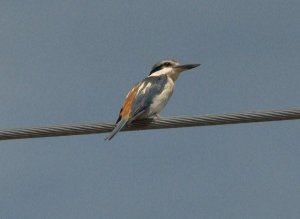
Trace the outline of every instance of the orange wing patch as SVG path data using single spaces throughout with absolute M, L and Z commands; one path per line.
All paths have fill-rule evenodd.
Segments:
M 138 90 L 138 87 L 140 86 L 136 86 L 128 93 L 123 105 L 122 110 L 120 113 L 121 113 L 121 117 L 124 118 L 129 118 L 131 113 L 132 103 L 136 94 Z

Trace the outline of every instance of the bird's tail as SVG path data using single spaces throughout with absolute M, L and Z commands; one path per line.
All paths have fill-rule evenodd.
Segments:
M 116 125 L 116 126 L 110 134 L 111 135 L 109 135 L 104 139 L 107 140 L 111 140 L 123 127 L 127 124 L 128 120 L 129 119 L 121 119 Z

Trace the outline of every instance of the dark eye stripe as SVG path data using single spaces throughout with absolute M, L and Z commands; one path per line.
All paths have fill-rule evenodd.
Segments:
M 170 67 L 171 65 L 171 63 L 169 62 L 165 62 L 163 65 L 166 67 Z
M 160 65 L 158 66 L 157 66 L 150 71 L 149 75 L 151 75 L 151 74 L 160 70 L 164 67 L 164 65 Z
M 165 67 L 169 67 L 173 65 L 172 64 L 171 62 L 166 62 L 161 64 L 157 66 L 156 66 L 150 71 L 149 75 L 151 75 L 151 74 L 160 70 Z

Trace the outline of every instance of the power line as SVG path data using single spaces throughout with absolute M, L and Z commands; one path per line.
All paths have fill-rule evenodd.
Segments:
M 134 122 L 123 129 L 122 131 L 128 131 L 154 129 L 175 128 L 199 126 L 218 125 L 244 123 L 263 122 L 272 121 L 287 120 L 300 119 L 300 109 L 289 109 L 287 110 L 278 110 L 254 112 L 242 113 L 234 113 L 214 115 L 194 116 L 172 117 L 163 117 L 155 119 L 140 120 Z M 27 128 L 0 130 L 0 140 L 2 140 L 32 138 L 49 137 L 59 136 L 78 135 L 87 134 L 104 133 L 112 131 L 115 125 L 111 123 L 96 123 L 94 124 L 68 125 L 53 126 L 45 127 Z

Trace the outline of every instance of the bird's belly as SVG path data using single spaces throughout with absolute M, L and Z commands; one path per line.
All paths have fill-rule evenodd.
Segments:
M 152 103 L 149 107 L 148 113 L 148 117 L 155 116 L 153 115 L 157 114 L 165 107 L 169 100 L 172 95 L 174 88 L 174 83 L 171 81 L 169 81 L 165 86 L 165 87 L 162 93 L 161 93 L 154 98 Z

